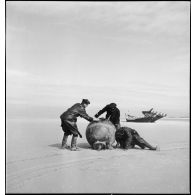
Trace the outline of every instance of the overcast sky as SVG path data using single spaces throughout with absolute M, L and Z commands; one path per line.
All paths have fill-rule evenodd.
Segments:
M 190 38 L 190 2 L 181 1 L 171 2 L 154 1 L 142 2 L 54 2 L 15 2 L 7 1 L 6 6 L 6 97 L 8 111 L 7 116 L 25 115 L 32 111 L 32 116 L 44 112 L 53 112 L 53 117 L 76 102 L 80 102 L 82 98 L 87 98 L 92 102 L 87 110 L 90 114 L 94 114 L 107 103 L 116 102 L 122 113 L 123 118 L 125 112 L 129 111 L 133 114 L 141 113 L 142 110 L 153 108 L 158 111 L 166 113 L 170 116 L 189 116 L 189 110 Z

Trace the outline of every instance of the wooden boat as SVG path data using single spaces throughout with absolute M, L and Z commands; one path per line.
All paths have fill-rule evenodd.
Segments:
M 126 121 L 129 122 L 151 122 L 151 123 L 156 121 L 166 116 L 167 116 L 167 114 L 159 113 L 151 111 L 153 110 L 153 108 L 148 111 L 142 111 L 142 115 L 143 113 L 144 117 L 138 117 L 132 116 L 128 114 L 126 114 Z

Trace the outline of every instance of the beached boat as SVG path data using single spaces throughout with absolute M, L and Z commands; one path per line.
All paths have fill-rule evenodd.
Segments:
M 153 110 L 153 108 L 148 111 L 142 111 L 142 115 L 143 113 L 144 117 L 138 117 L 132 116 L 128 114 L 126 114 L 126 121 L 129 122 L 154 122 L 162 118 L 167 116 L 167 114 L 159 113 L 151 111 Z

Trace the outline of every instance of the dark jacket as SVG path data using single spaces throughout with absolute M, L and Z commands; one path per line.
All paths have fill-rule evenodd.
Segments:
M 77 120 L 77 117 L 81 117 L 91 122 L 92 120 L 93 122 L 93 118 L 89 116 L 88 115 L 86 112 L 85 108 L 82 104 L 78 103 L 75 104 L 66 111 L 60 116 L 61 120 L 69 121 L 70 122 L 75 122 L 76 124 Z
M 117 143 L 120 143 L 120 147 L 122 148 L 129 149 L 127 148 L 132 148 L 132 143 L 133 137 L 132 132 L 133 134 L 133 129 L 126 127 L 122 127 L 116 131 L 115 134 L 115 138 Z
M 141 146 L 139 147 L 144 148 L 145 140 L 141 137 L 140 136 L 137 131 L 131 128 L 127 127 L 122 127 L 116 131 L 115 134 L 115 138 L 118 144 L 119 142 L 121 147 L 126 149 L 131 148 L 132 148 L 136 145 Z
M 113 104 L 109 104 L 107 105 L 94 116 L 98 117 L 105 112 L 107 112 L 106 117 L 106 119 L 108 119 L 115 125 L 116 125 L 120 123 L 120 111 L 116 106 L 116 104 L 112 103 Z

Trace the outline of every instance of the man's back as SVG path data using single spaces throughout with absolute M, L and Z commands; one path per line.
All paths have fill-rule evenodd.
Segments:
M 79 103 L 77 103 L 75 104 L 64 112 L 60 117 L 61 119 L 70 121 L 75 122 L 77 121 L 77 117 L 79 117 L 79 116 L 86 119 L 86 120 L 91 121 L 93 120 L 93 118 L 88 116 L 88 114 L 87 114 L 85 109 L 83 105 Z
M 60 117 L 61 119 L 66 120 L 75 121 L 76 123 L 77 119 L 78 115 L 79 117 L 79 111 L 81 104 L 79 103 L 74 104 L 72 107 L 71 107 L 66 110 Z
M 115 125 L 120 123 L 120 112 L 118 108 L 117 108 L 115 103 L 112 103 L 107 105 L 94 116 L 97 117 L 98 117 L 105 112 L 107 112 L 106 117 L 106 119 L 108 119 Z

